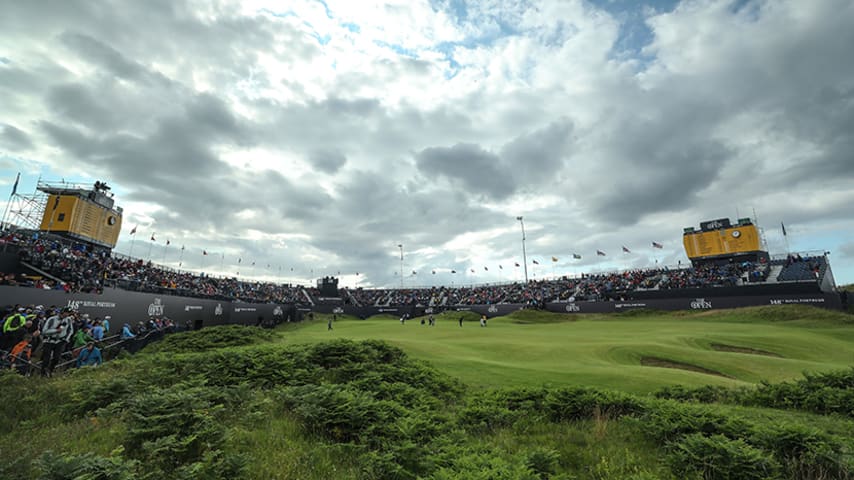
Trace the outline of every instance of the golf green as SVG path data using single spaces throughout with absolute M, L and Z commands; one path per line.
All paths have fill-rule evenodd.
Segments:
M 490 320 L 486 327 L 480 327 L 476 316 L 469 313 L 461 328 L 457 312 L 439 315 L 435 326 L 422 325 L 419 318 L 410 319 L 404 324 L 389 316 L 361 320 L 339 315 L 331 331 L 327 330 L 328 315 L 316 315 L 313 320 L 285 329 L 284 338 L 286 343 L 310 343 L 340 338 L 359 340 L 382 339 L 400 347 L 414 358 L 423 360 L 470 385 L 484 387 L 582 385 L 644 393 L 669 385 L 746 385 L 764 380 L 774 382 L 800 377 L 803 373 L 839 369 L 854 365 L 854 323 L 849 323 L 844 314 L 811 309 L 781 311 L 785 318 L 774 319 L 774 309 L 763 308 L 692 314 L 684 312 L 625 316 L 615 315 L 564 315 L 541 312 L 523 312 Z

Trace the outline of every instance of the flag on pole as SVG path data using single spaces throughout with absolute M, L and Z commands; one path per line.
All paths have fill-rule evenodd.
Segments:
M 10 197 L 15 195 L 16 193 L 20 178 L 20 172 L 18 172 L 16 179 L 14 183 L 12 192 L 10 196 Z
M 627 247 L 623 246 L 622 247 L 622 251 L 625 253 L 631 253 L 631 252 Z
M 573 256 L 574 259 L 580 259 L 583 257 L 579 254 L 574 253 Z
M 663 249 L 663 245 L 659 243 L 653 241 L 652 244 L 652 245 L 654 248 Z
M 596 252 L 598 256 L 606 256 L 606 253 L 600 250 L 596 250 L 598 251 Z
M 532 263 L 538 265 L 539 265 L 539 262 L 536 260 L 532 260 Z
M 130 235 L 135 235 L 135 234 L 137 230 L 138 225 L 136 226 L 131 230 Z
M 551 257 L 552 261 L 553 262 L 558 262 L 558 258 L 553 256 Z
M 782 232 L 784 236 L 787 236 L 787 234 L 784 223 L 782 222 L 781 221 Z

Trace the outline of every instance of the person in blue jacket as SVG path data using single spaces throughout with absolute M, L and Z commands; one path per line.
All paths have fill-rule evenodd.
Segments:
M 94 342 L 91 341 L 86 344 L 85 348 L 81 349 L 76 361 L 76 366 L 79 368 L 85 366 L 100 366 L 102 362 L 102 358 L 100 350 L 95 346 Z
M 135 338 L 135 336 L 130 327 L 129 324 L 125 323 L 122 329 L 121 338 L 124 339 L 130 339 Z

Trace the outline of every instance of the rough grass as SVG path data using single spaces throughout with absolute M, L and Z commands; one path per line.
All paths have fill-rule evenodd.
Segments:
M 148 413 L 210 428 L 207 455 L 192 459 L 195 470 L 177 469 L 171 478 L 288 479 L 522 479 L 637 480 L 700 479 L 699 464 L 715 467 L 702 478 L 746 478 L 738 471 L 727 477 L 708 473 L 734 468 L 728 457 L 703 457 L 720 451 L 768 459 L 777 469 L 771 478 L 852 478 L 854 414 L 817 415 L 815 399 L 850 391 L 854 356 L 854 326 L 835 312 L 790 306 L 718 312 L 634 312 L 630 315 L 563 315 L 528 310 L 492 320 L 482 329 L 472 311 L 437 314 L 437 327 L 421 326 L 418 317 L 402 325 L 395 316 L 359 320 L 340 315 L 333 331 L 326 331 L 326 315 L 298 325 L 284 325 L 274 332 L 228 327 L 176 335 L 150 352 L 50 379 L 0 375 L 0 401 L 6 408 L 0 428 L 0 452 L 0 478 L 154 478 L 146 463 L 163 457 L 123 450 L 134 435 L 151 435 L 140 427 L 171 430 L 171 421 L 150 425 Z M 48 474 L 37 467 L 50 449 L 54 466 L 108 459 L 135 476 Z M 730 397 L 727 404 L 653 398 L 645 394 L 664 386 L 705 386 L 735 387 L 708 391 Z M 155 452 L 171 451 L 194 438 L 176 430 L 175 435 L 141 447 Z M 243 460 L 243 474 L 226 476 L 222 469 L 227 458 Z M 674 464 L 674 452 L 699 456 L 697 465 Z M 650 358 L 667 359 L 669 369 L 643 366 Z M 842 371 L 834 376 L 803 377 L 802 372 Z M 197 409 L 188 416 L 170 398 Z M 803 446 L 810 455 L 785 456 Z M 756 352 L 780 352 L 781 358 Z M 732 378 L 708 375 L 711 370 Z M 794 382 L 775 387 L 780 379 Z M 744 395 L 762 389 L 763 395 Z

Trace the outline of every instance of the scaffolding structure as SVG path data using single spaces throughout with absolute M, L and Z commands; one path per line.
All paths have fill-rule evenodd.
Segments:
M 23 229 L 37 230 L 40 228 L 50 194 L 62 191 L 74 191 L 87 192 L 92 189 L 91 185 L 68 182 L 63 180 L 50 182 L 39 179 L 34 192 L 29 194 L 15 192 L 10 198 L 2 220 L 2 229 L 4 230 L 14 226 Z

